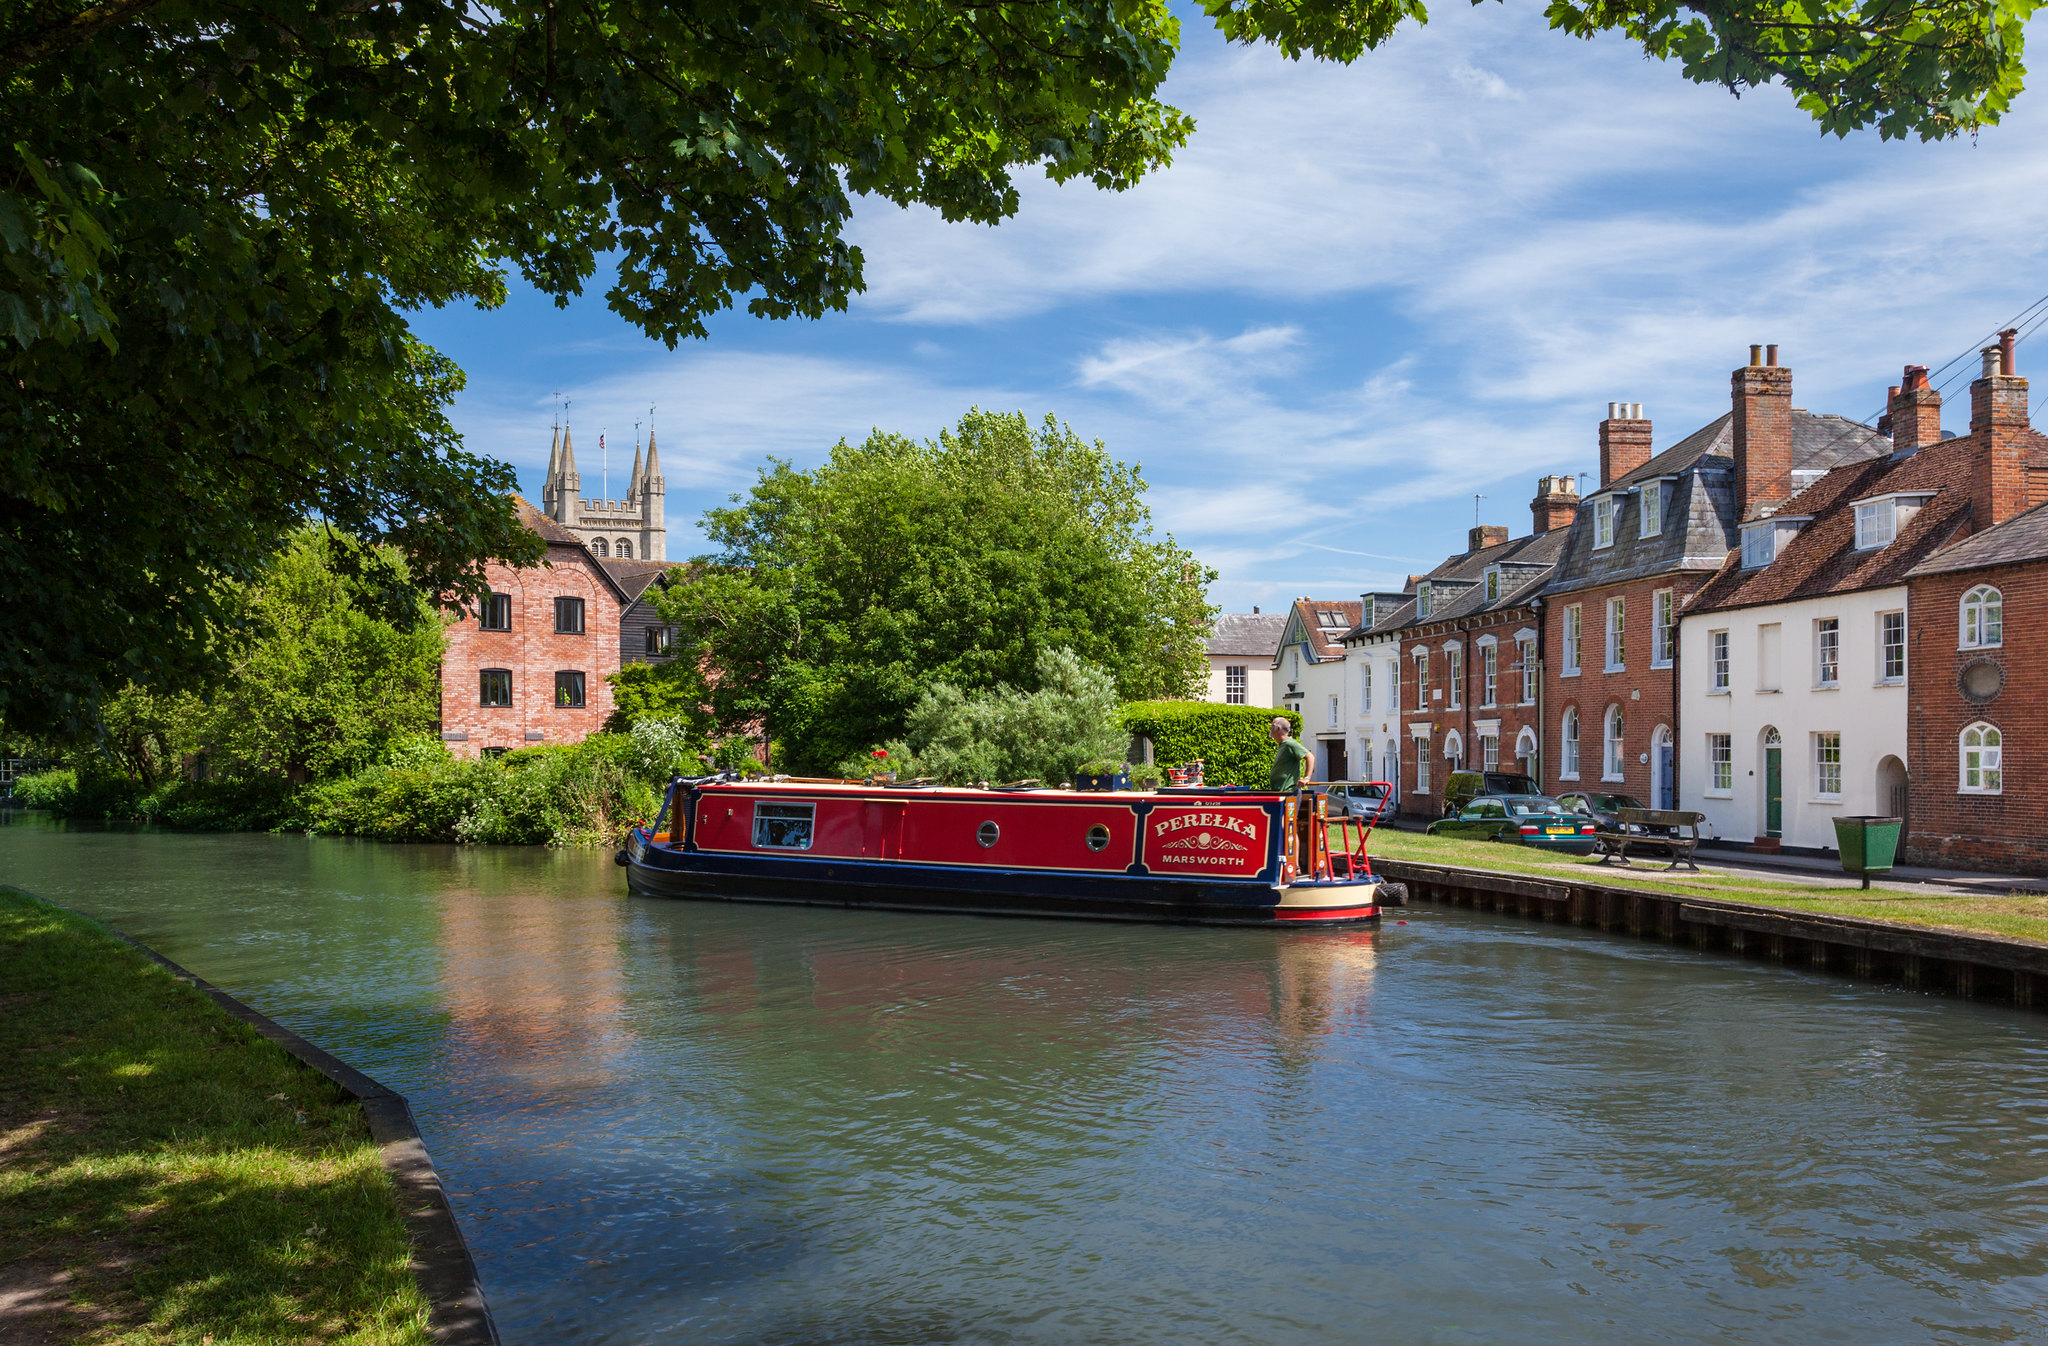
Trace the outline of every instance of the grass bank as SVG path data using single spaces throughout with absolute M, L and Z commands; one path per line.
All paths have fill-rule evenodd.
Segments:
M 2048 943 L 2048 896 L 2019 892 L 2000 895 L 1966 896 L 1881 886 L 1863 892 L 1857 879 L 1848 875 L 1801 878 L 1665 871 L 1666 859 L 1650 855 L 1629 868 L 1600 864 L 1596 858 L 1536 853 L 1523 847 L 1381 829 L 1373 834 L 1369 848 L 1373 856 L 1537 876 L 1565 876 L 1618 887 L 1725 899 L 1842 916 L 1866 917 L 1908 925 L 1968 931 Z
M 426 1343 L 427 1306 L 408 1268 L 408 1238 L 360 1107 L 353 1099 L 95 924 L 0 886 L 0 1306 L 0 1340 L 104 1343 L 345 1343 L 362 1346 Z

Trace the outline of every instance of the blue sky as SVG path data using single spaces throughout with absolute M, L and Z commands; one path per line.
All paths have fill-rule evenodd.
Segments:
M 1126 194 L 1025 180 L 1019 216 L 992 230 L 870 201 L 855 213 L 870 288 L 847 311 L 810 324 L 721 316 L 707 340 L 669 351 L 611 314 L 595 290 L 563 311 L 527 292 L 497 311 L 424 312 L 417 328 L 469 371 L 455 417 L 471 448 L 511 462 L 537 499 L 557 391 L 570 400 L 585 493 L 598 493 L 597 433 L 610 433 L 613 494 L 623 494 L 634 424 L 655 409 L 668 492 L 671 558 L 699 551 L 698 514 L 748 485 L 769 453 L 809 464 L 874 426 L 927 438 L 971 406 L 1056 415 L 1145 469 L 1155 520 L 1222 573 L 1210 596 L 1228 610 L 1391 587 L 1460 547 L 1475 510 L 1523 535 L 1538 475 L 1597 470 L 1596 428 L 1610 400 L 1643 402 L 1661 449 L 1727 408 L 1728 374 L 1754 342 L 1778 342 L 1801 407 L 1873 419 L 1903 364 L 1948 362 L 2048 290 L 2048 95 L 2027 93 L 2003 126 L 1943 145 L 1824 138 L 1780 89 L 1742 97 L 1694 85 L 1618 40 L 1580 41 L 1549 32 L 1533 8 L 1454 6 L 1350 67 L 1287 63 L 1266 49 L 1230 48 L 1196 14 L 1165 95 L 1199 125 L 1174 165 Z M 1967 428 L 1961 383 L 1950 389 L 1949 428 Z M 2020 373 L 2048 355 L 2046 341 L 2021 348 Z

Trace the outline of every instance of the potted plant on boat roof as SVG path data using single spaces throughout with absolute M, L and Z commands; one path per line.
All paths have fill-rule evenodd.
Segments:
M 1129 789 L 1130 781 L 1125 764 L 1105 759 L 1100 759 L 1082 765 L 1077 771 L 1074 780 L 1074 788 L 1078 791 L 1115 791 Z
M 877 783 L 892 781 L 897 777 L 887 749 L 879 747 L 871 751 L 870 756 L 872 762 L 871 773 L 866 783 Z

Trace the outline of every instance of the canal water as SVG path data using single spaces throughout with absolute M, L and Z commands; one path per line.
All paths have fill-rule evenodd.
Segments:
M 17 814 L 0 823 L 0 878 L 104 918 L 408 1095 L 458 1210 L 506 1342 L 975 1343 L 1985 1342 L 2048 1339 L 2048 1020 L 1607 936 L 1471 913 L 1411 909 L 1376 932 L 1257 932 L 729 906 L 630 899 L 608 853 L 383 845 L 332 839 L 71 830 Z

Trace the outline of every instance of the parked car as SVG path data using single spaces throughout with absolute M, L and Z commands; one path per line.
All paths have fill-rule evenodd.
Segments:
M 1631 831 L 1650 837 L 1673 835 L 1674 829 L 1661 826 L 1631 825 L 1625 828 L 1618 816 L 1620 809 L 1645 809 L 1644 804 L 1633 796 L 1593 792 L 1570 792 L 1557 796 L 1561 806 L 1579 815 L 1592 818 L 1600 831 L 1616 832 Z M 1604 843 L 1598 849 L 1605 850 Z
M 1381 822 L 1393 809 L 1391 787 L 1388 782 L 1365 782 L 1361 783 L 1341 783 L 1320 787 L 1329 799 L 1329 815 L 1333 818 L 1346 815 L 1367 824 Z
M 1456 816 L 1474 799 L 1484 795 L 1507 796 L 1540 796 L 1542 792 L 1539 783 L 1531 777 L 1518 773 L 1490 771 L 1458 771 L 1450 774 L 1446 781 L 1442 805 L 1442 816 L 1448 818 Z
M 1432 835 L 1515 843 L 1576 854 L 1593 853 L 1597 825 L 1588 817 L 1566 809 L 1555 799 L 1533 794 L 1482 796 L 1469 802 L 1456 817 L 1437 820 L 1426 829 Z

